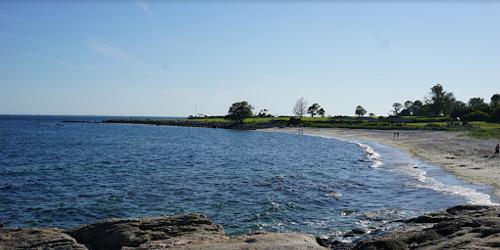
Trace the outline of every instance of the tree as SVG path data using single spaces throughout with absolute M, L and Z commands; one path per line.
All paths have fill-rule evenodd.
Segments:
M 268 113 L 268 109 L 262 109 L 262 111 L 261 109 L 257 115 L 259 117 L 272 117 L 274 116 Z
M 307 110 L 307 101 L 305 101 L 303 97 L 302 97 L 297 100 L 295 105 L 292 110 L 294 115 L 298 117 L 301 117 L 305 115 Z
M 460 101 L 456 101 L 453 105 L 453 110 L 450 114 L 450 116 L 454 118 L 458 117 L 462 117 L 466 114 L 470 112 L 470 110 L 465 103 Z
M 500 105 L 500 94 L 494 94 L 491 98 L 491 100 L 490 105 L 494 108 Z
M 325 115 L 325 110 L 322 108 L 320 108 L 317 112 L 317 114 L 321 116 L 322 117 L 326 116 Z
M 356 107 L 355 114 L 358 115 L 360 117 L 364 116 L 367 112 L 361 105 L 359 105 Z
M 391 106 L 395 109 L 393 111 L 395 116 L 398 116 L 399 115 L 399 111 L 403 108 L 403 105 L 400 103 L 395 103 Z
M 374 118 L 375 118 L 376 115 L 373 113 L 369 113 L 369 117 Z
M 411 109 L 412 111 L 412 115 L 421 115 L 422 111 L 422 109 L 424 105 L 421 100 L 415 100 L 412 105 Z
M 411 110 L 413 105 L 413 102 L 409 100 L 407 100 L 406 102 L 405 100 L 404 107 L 406 109 Z
M 251 117 L 253 114 L 252 109 L 253 111 L 253 108 L 249 103 L 245 101 L 240 101 L 242 102 L 237 102 L 233 103 L 229 109 L 228 114 L 228 118 L 242 122 L 244 118 Z
M 430 96 L 426 99 L 426 102 L 429 106 L 430 110 L 435 116 L 444 115 L 448 115 L 451 111 L 452 106 L 454 101 L 455 101 L 455 98 L 452 92 L 448 92 L 444 91 L 444 89 L 441 84 L 437 84 L 431 88 Z
M 479 97 L 473 97 L 475 98 L 470 98 L 468 102 L 469 107 L 473 109 L 478 109 L 485 105 L 484 99 Z
M 310 117 L 314 117 L 317 113 L 320 108 L 320 105 L 317 103 L 315 103 L 309 107 L 307 111 L 307 113 L 308 113 L 312 116 Z

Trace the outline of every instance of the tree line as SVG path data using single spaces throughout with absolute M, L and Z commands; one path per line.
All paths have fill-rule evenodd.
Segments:
M 445 91 L 442 85 L 436 84 L 430 90 L 429 94 L 423 101 L 419 100 L 412 101 L 408 100 L 402 104 L 397 102 L 392 105 L 392 116 L 447 116 L 458 120 L 469 121 L 483 121 L 500 122 L 500 94 L 493 94 L 488 104 L 483 98 L 477 97 L 470 98 L 467 103 L 457 100 L 452 92 Z M 260 110 L 258 114 L 254 115 L 252 106 L 246 101 L 234 102 L 229 109 L 226 118 L 242 121 L 244 118 L 253 117 L 273 117 L 273 115 L 269 114 L 267 109 Z M 292 112 L 298 119 L 308 114 L 312 117 L 318 116 L 325 117 L 326 111 L 317 102 L 309 106 L 307 101 L 302 97 L 298 99 L 293 107 Z M 363 106 L 359 105 L 355 107 L 354 114 L 359 117 L 363 117 L 367 114 L 367 110 Z M 370 112 L 369 116 L 373 117 L 376 115 Z
M 483 98 L 477 97 L 470 98 L 467 103 L 461 101 L 456 99 L 453 92 L 445 91 L 442 85 L 437 84 L 432 87 L 429 94 L 423 102 L 419 100 L 412 101 L 408 100 L 402 104 L 397 102 L 392 105 L 392 114 L 395 116 L 448 116 L 459 120 L 470 121 L 485 121 L 500 122 L 500 94 L 493 94 L 488 104 Z

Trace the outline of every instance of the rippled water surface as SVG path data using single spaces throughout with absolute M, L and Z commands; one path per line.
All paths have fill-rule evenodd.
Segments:
M 487 200 L 487 188 L 464 184 L 432 167 L 413 160 L 396 150 L 378 145 L 371 145 L 381 156 L 377 160 L 358 144 L 331 139 L 301 135 L 197 128 L 108 124 L 60 123 L 66 117 L 26 116 L 0 116 L 0 222 L 8 226 L 56 226 L 69 227 L 111 217 L 134 217 L 195 212 L 204 212 L 233 235 L 257 230 L 278 231 L 300 231 L 316 234 L 332 235 L 358 227 L 375 227 L 387 221 L 404 218 L 462 203 Z M 428 173 L 436 172 L 437 178 L 425 177 L 423 168 Z M 462 189 L 454 193 L 453 188 L 462 188 L 473 194 L 463 194 Z M 434 188 L 432 181 L 438 182 L 445 187 Z M 384 162 L 374 167 L 374 160 Z M 86 117 L 81 119 L 98 119 Z

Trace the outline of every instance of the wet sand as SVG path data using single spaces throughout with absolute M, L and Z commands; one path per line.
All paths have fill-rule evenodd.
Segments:
M 428 131 L 399 131 L 399 139 L 394 139 L 394 130 L 375 130 L 353 129 L 313 128 L 303 128 L 303 134 L 329 136 L 344 139 L 357 139 L 373 141 L 398 148 L 430 164 L 441 166 L 448 171 L 462 179 L 477 184 L 486 184 L 492 186 L 495 190 L 496 195 L 500 197 L 500 157 L 494 157 L 494 149 L 497 143 L 500 143 L 498 140 L 482 140 L 469 138 L 458 132 Z M 273 128 L 261 130 L 263 131 L 293 133 L 298 133 L 299 128 Z

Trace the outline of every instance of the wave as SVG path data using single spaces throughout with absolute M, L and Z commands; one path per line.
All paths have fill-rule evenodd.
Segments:
M 363 148 L 366 153 L 367 157 L 373 162 L 372 167 L 376 168 L 381 166 L 384 164 L 382 160 L 381 155 L 377 152 L 370 146 L 369 145 L 357 142 L 352 142 Z
M 415 185 L 420 188 L 425 188 L 448 194 L 464 197 L 469 204 L 482 205 L 500 205 L 492 201 L 492 197 L 490 195 L 465 186 L 457 185 L 451 185 L 445 184 L 428 175 L 426 171 L 418 167 L 416 163 L 408 162 L 402 170 L 406 173 L 415 177 L 415 179 L 419 182 Z M 368 158 L 373 162 L 372 167 L 377 168 L 384 164 L 382 157 L 374 148 L 367 144 L 352 140 L 331 136 L 326 136 L 310 134 L 303 134 L 310 136 L 317 136 L 329 139 L 334 139 L 350 143 L 353 143 L 361 147 L 365 151 Z
M 365 151 L 366 155 L 371 162 L 372 160 L 372 164 L 371 167 L 376 168 L 382 166 L 384 163 L 380 154 L 374 150 L 374 148 L 367 144 L 361 143 L 357 141 L 349 140 L 342 138 L 334 137 L 319 135 L 307 134 L 303 135 L 320 137 L 328 139 L 335 139 L 337 140 L 355 144 L 362 148 Z
M 420 188 L 426 188 L 431 189 L 436 191 L 450 194 L 464 197 L 469 204 L 482 205 L 500 205 L 491 200 L 491 196 L 485 193 L 480 192 L 474 189 L 458 185 L 448 185 L 438 181 L 432 177 L 425 175 L 428 173 L 423 170 L 415 169 L 416 179 L 420 182 L 415 185 Z

